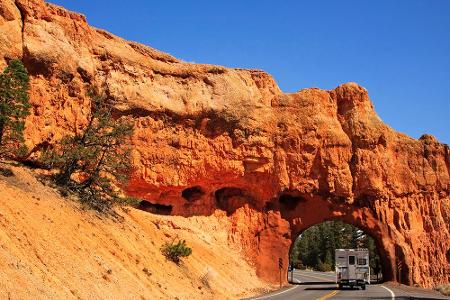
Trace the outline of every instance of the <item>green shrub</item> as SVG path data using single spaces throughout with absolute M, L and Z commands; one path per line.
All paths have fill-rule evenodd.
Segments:
M 328 263 L 324 262 L 322 262 L 319 258 L 319 261 L 317 267 L 318 271 L 325 272 L 331 271 L 332 269 L 332 265 Z
M 2 74 L 0 74 L 0 158 L 8 158 L 10 159 L 26 155 L 27 150 L 24 143 L 23 131 L 25 127 L 25 119 L 29 114 L 30 105 L 28 92 L 29 90 L 29 77 L 26 69 L 20 60 L 11 60 Z
M 171 243 L 165 243 L 162 248 L 162 252 L 165 257 L 170 260 L 178 264 L 180 263 L 180 258 L 184 257 L 188 257 L 192 253 L 192 249 L 188 247 L 187 248 L 186 241 L 184 240 L 179 240 L 176 244 L 174 239 Z
M 87 124 L 80 130 L 75 128 L 73 133 L 64 137 L 59 144 L 46 151 L 41 159 L 44 165 L 59 171 L 54 178 L 56 184 L 63 190 L 70 191 L 76 193 L 83 204 L 100 212 L 109 212 L 113 203 L 122 203 L 127 202 L 118 194 L 118 186 L 127 182 L 131 168 L 129 139 L 133 132 L 133 123 L 123 119 L 114 119 L 112 115 L 111 106 L 106 103 L 106 99 L 92 91 L 91 96 L 91 110 L 88 116 Z

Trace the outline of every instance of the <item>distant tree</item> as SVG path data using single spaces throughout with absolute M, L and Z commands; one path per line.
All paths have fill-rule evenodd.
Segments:
M 323 262 L 319 258 L 319 260 L 315 269 L 322 272 L 326 272 L 331 271 L 333 267 L 332 267 L 331 263 Z
M 0 76 L 0 158 L 12 158 L 26 154 L 26 149 L 24 142 L 23 132 L 25 125 L 25 119 L 29 114 L 30 107 L 29 100 L 29 77 L 26 69 L 20 60 L 11 60 L 8 65 Z
M 65 136 L 60 143 L 53 148 L 48 150 L 44 155 L 42 161 L 50 167 L 55 168 L 59 171 L 54 178 L 57 185 L 64 187 L 78 194 L 82 202 L 99 211 L 105 211 L 109 209 L 112 203 L 123 200 L 117 192 L 117 184 L 126 182 L 131 168 L 129 148 L 126 143 L 133 131 L 133 124 L 127 121 L 113 119 L 110 106 L 106 102 L 105 97 L 97 95 L 95 92 L 91 92 L 91 110 L 85 127 L 81 130 L 76 130 L 73 134 Z
M 334 252 L 332 248 L 328 249 L 327 248 L 324 259 L 324 263 L 327 267 L 329 269 L 325 271 L 329 271 L 333 269 L 334 265 L 333 259 L 334 257 Z

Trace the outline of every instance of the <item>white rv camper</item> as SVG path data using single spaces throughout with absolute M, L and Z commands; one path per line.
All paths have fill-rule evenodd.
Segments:
M 366 283 L 370 283 L 369 253 L 368 249 L 336 249 L 335 252 L 336 278 L 336 282 L 339 286 L 340 289 L 344 286 L 348 286 L 352 288 L 355 286 L 360 286 L 364 291 Z

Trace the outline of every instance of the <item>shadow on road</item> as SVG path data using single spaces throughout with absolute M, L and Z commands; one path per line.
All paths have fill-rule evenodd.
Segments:
M 306 290 L 341 290 L 343 289 L 339 289 L 336 285 L 336 287 L 310 287 L 303 289 Z
M 313 282 L 309 281 L 307 282 L 300 282 L 302 283 L 296 282 L 289 282 L 290 284 L 295 285 L 326 285 L 335 284 L 337 283 L 333 281 L 327 282 L 319 281 L 321 282 Z
M 327 282 L 322 281 L 318 282 L 320 281 L 315 282 L 315 281 L 300 282 L 294 282 L 290 281 L 288 282 L 292 285 L 325 285 L 336 284 L 336 282 L 335 281 L 331 281 Z M 371 284 L 380 284 L 383 282 L 371 282 Z

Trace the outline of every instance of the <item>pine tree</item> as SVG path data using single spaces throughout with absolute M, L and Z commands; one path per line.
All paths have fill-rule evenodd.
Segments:
M 117 192 L 116 184 L 126 182 L 131 169 L 129 150 L 126 143 L 133 131 L 133 123 L 122 120 L 113 120 L 110 108 L 107 104 L 105 98 L 92 91 L 91 96 L 91 111 L 88 117 L 87 124 L 83 129 L 63 138 L 60 145 L 46 152 L 42 160 L 50 167 L 58 169 L 58 173 L 55 177 L 55 182 L 59 185 L 77 193 L 81 201 L 100 211 L 107 211 L 113 203 L 121 200 Z
M 25 126 L 25 119 L 29 114 L 30 105 L 29 102 L 29 77 L 26 69 L 20 60 L 11 60 L 2 74 L 0 74 L 0 158 L 12 158 L 26 154 L 26 148 L 24 145 L 23 131 Z
M 334 270 L 333 256 L 334 258 L 334 249 L 327 249 L 325 255 L 322 268 L 322 271 L 331 271 L 333 268 Z

